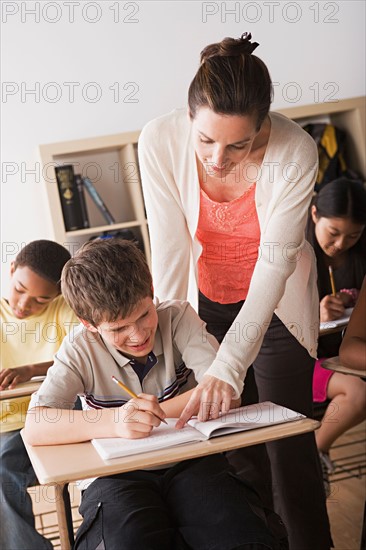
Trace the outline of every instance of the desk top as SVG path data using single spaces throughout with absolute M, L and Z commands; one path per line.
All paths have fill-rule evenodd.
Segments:
M 361 377 L 362 378 L 366 378 L 366 370 L 352 369 L 342 365 L 338 356 L 332 358 L 326 359 L 322 364 L 323 367 L 329 370 L 342 373 Z
M 81 443 L 49 446 L 31 446 L 25 443 L 26 448 L 39 481 L 42 484 L 70 482 L 91 477 L 105 476 L 150 467 L 161 466 L 169 463 L 226 451 L 296 435 L 312 431 L 319 427 L 320 423 L 312 419 L 306 418 L 290 422 L 227 435 L 200 442 L 195 442 L 167 449 L 152 451 L 137 455 L 117 458 L 112 460 L 104 461 L 97 452 L 90 441 Z
M 37 377 L 27 382 L 19 384 L 13 389 L 7 389 L 0 391 L 0 400 L 9 399 L 23 396 L 30 395 L 39 389 L 40 386 L 45 377 Z

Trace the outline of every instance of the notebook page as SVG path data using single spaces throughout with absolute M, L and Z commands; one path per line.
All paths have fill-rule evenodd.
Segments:
M 239 431 L 244 431 L 300 419 L 301 418 L 306 418 L 302 415 L 285 407 L 267 401 L 234 409 L 225 414 L 221 415 L 218 419 L 205 422 L 200 422 L 196 419 L 190 419 L 189 424 L 209 438 Z
M 334 320 L 320 323 L 320 330 L 330 329 L 347 324 L 349 321 L 351 315 L 354 308 L 346 308 L 345 310 L 345 314 L 341 318 Z
M 206 438 L 202 434 L 190 426 L 186 426 L 180 430 L 175 429 L 176 419 L 166 418 L 168 425 L 162 423 L 159 427 L 154 428 L 150 436 L 142 439 L 112 438 L 107 438 L 93 439 L 92 443 L 102 458 L 107 459 L 137 454 L 145 452 L 164 448 L 194 441 L 199 441 Z

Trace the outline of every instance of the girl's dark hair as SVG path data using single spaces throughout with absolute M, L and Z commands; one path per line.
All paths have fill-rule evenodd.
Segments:
M 197 110 L 202 107 L 208 107 L 216 113 L 227 115 L 257 115 L 257 130 L 259 129 L 269 110 L 272 99 L 273 91 L 271 79 L 266 65 L 252 53 L 259 44 L 251 41 L 251 33 L 244 33 L 239 39 L 225 38 L 220 42 L 206 46 L 201 53 L 201 64 L 195 76 L 190 85 L 188 95 L 188 102 L 191 119 L 195 118 Z
M 325 185 L 313 199 L 312 204 L 316 206 L 318 218 L 324 217 L 329 218 L 350 218 L 354 223 L 366 225 L 366 191 L 361 182 L 343 177 Z
M 319 219 L 323 217 L 328 218 L 348 218 L 354 223 L 362 225 L 366 225 L 366 190 L 361 182 L 342 177 L 325 185 L 313 199 L 312 203 L 316 208 L 316 217 Z M 360 238 L 352 248 L 347 251 L 348 257 L 349 271 L 355 282 L 355 287 L 360 289 L 366 272 L 366 227 Z M 327 294 L 331 293 L 328 270 L 324 261 L 324 253 L 319 245 L 315 236 L 315 225 L 310 215 L 309 215 L 307 227 L 307 239 L 313 247 L 317 258 L 318 280 L 319 293 L 321 298 Z

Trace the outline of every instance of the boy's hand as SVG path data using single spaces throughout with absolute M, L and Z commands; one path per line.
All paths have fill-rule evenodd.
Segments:
M 328 295 L 323 298 L 320 303 L 320 322 L 325 322 L 332 321 L 338 319 L 344 315 L 345 311 L 344 305 L 341 297 L 337 294 L 336 296 Z
M 116 418 L 115 429 L 116 437 L 121 437 L 135 439 L 149 436 L 154 427 L 158 427 L 166 415 L 159 405 L 157 397 L 153 395 L 140 393 L 137 398 L 133 398 L 119 409 L 115 409 L 118 411 L 118 421 Z
M 0 373 L 0 391 L 7 389 L 11 389 L 15 388 L 17 384 L 27 382 L 32 378 L 33 374 L 32 365 L 18 367 L 17 368 L 1 370 Z

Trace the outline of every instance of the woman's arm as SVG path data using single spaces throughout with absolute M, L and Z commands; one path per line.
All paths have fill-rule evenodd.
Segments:
M 341 363 L 345 366 L 350 368 L 364 370 L 366 369 L 366 278 L 365 276 L 360 294 L 357 301 L 340 347 L 339 354 Z
M 308 135 L 297 136 L 298 131 L 294 130 L 294 136 L 290 134 L 282 152 L 278 145 L 267 157 L 267 163 L 272 158 L 274 167 L 267 178 L 262 173 L 261 193 L 270 193 L 271 197 L 266 207 L 266 212 L 258 212 L 262 221 L 259 257 L 254 270 L 246 300 L 238 315 L 226 335 L 215 360 L 194 393 L 181 417 L 182 422 L 187 420 L 190 414 L 198 412 L 199 404 L 204 400 L 216 402 L 216 407 L 220 408 L 227 405 L 230 389 L 235 389 L 235 399 L 242 391 L 247 370 L 256 358 L 273 315 L 283 298 L 288 280 L 294 272 L 302 255 L 309 253 L 305 244 L 305 228 L 317 170 L 318 160 L 316 145 Z M 299 295 L 299 304 L 303 304 L 312 265 L 312 258 L 305 263 L 303 282 L 304 286 L 293 290 L 294 295 L 286 300 L 294 308 Z M 278 136 L 286 136 L 286 132 L 279 132 Z M 200 419 L 207 420 L 207 414 Z M 261 208 L 261 204 L 257 202 L 257 208 Z M 303 330 L 311 327 L 298 327 Z M 299 329 L 295 326 L 293 334 Z
M 161 124 L 156 121 L 151 121 L 143 130 L 139 139 L 138 151 L 144 199 L 149 227 L 151 251 L 152 255 L 152 274 L 155 294 L 162 300 L 171 299 L 187 300 L 191 253 L 191 239 L 187 225 L 186 216 L 182 209 L 181 200 L 177 185 L 174 178 L 170 146 L 171 137 L 166 129 L 161 128 Z M 187 181 L 187 187 L 191 182 Z
M 272 195 L 265 214 L 262 213 L 261 236 L 259 255 L 252 277 L 248 293 L 242 308 L 226 335 L 215 360 L 207 374 L 221 379 L 242 392 L 244 380 L 247 370 L 257 357 L 274 312 L 283 299 L 287 284 L 301 260 L 301 256 L 309 253 L 305 243 L 305 228 L 317 170 L 318 159 L 316 146 L 310 136 L 306 136 L 296 144 L 296 133 L 292 143 L 285 144 L 288 155 L 278 156 L 277 165 L 266 179 L 266 171 L 262 175 L 265 179 L 261 186 L 262 193 L 271 192 L 265 190 L 265 185 L 272 183 Z M 292 288 L 293 296 L 287 299 L 287 306 L 296 309 L 296 299 L 299 305 L 305 295 L 313 258 L 309 258 L 304 268 L 303 287 Z M 274 158 L 275 150 L 271 157 L 267 156 L 267 161 Z M 299 327 L 301 331 L 310 327 Z M 293 335 L 299 330 L 295 327 Z M 302 277 L 298 277 L 299 285 Z

